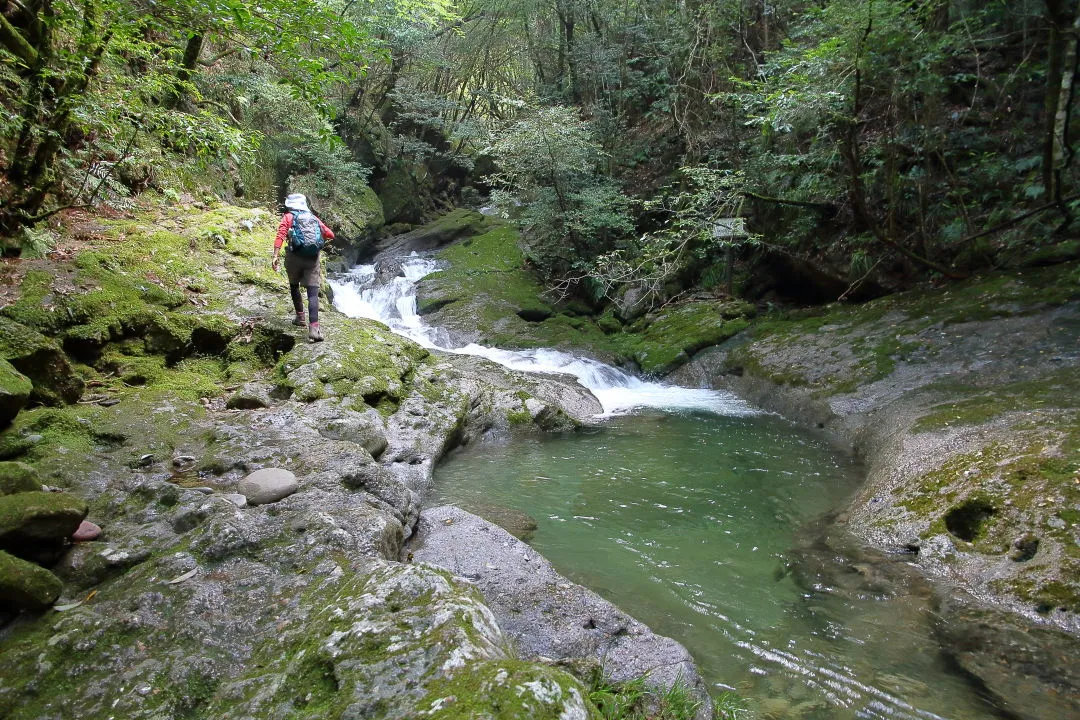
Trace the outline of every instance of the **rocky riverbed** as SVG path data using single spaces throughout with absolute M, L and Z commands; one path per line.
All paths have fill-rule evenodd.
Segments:
M 518 622 L 511 633 L 478 584 L 402 551 L 415 529 L 433 464 L 450 448 L 491 436 L 574 429 L 600 409 L 594 398 L 572 381 L 524 376 L 482 360 L 431 353 L 375 324 L 324 312 L 325 343 L 308 344 L 303 329 L 292 327 L 284 279 L 268 267 L 274 218 L 255 209 L 146 207 L 138 216 L 110 219 L 70 216 L 64 238 L 51 258 L 4 265 L 3 358 L 6 430 L 0 433 L 0 456 L 49 493 L 15 483 L 0 504 L 27 494 L 68 505 L 76 527 L 84 515 L 103 529 L 99 536 L 68 545 L 51 569 L 53 589 L 24 604 L 7 591 L 0 655 L 0 714 L 10 718 L 89 717 L 593 717 L 586 681 L 605 663 L 610 676 L 629 679 L 678 662 L 681 681 L 702 692 L 686 651 L 555 575 L 541 558 L 529 556 L 525 567 L 543 569 L 550 595 L 537 585 L 515 600 L 527 606 L 581 607 L 595 622 L 573 631 L 574 644 L 558 654 L 546 650 L 560 639 Z M 514 538 L 500 536 L 488 563 L 512 574 L 527 554 Z M 0 562 L 0 588 L 25 586 L 25 567 Z M 38 567 L 22 541 L 5 545 L 5 557 Z M 478 560 L 490 547 L 473 537 L 465 543 Z M 474 517 L 457 524 L 502 533 Z M 4 534 L 19 521 L 0 511 Z M 622 649 L 617 659 L 603 657 L 614 645 Z M 704 701 L 697 716 L 712 715 Z

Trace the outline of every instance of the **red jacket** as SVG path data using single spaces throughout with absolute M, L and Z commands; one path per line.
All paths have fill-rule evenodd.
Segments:
M 293 213 L 287 212 L 283 217 L 280 223 L 275 240 L 274 247 L 275 253 L 279 252 L 287 237 L 288 231 L 291 227 L 293 222 Z M 332 240 L 335 236 L 333 232 L 316 216 L 325 239 Z

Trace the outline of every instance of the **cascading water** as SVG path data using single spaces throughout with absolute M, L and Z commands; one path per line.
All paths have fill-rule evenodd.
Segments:
M 380 320 L 395 331 L 426 347 L 462 354 L 484 357 L 510 368 L 527 372 L 571 374 L 597 397 L 607 415 L 623 414 L 638 408 L 655 408 L 667 410 L 699 410 L 724 415 L 750 415 L 758 412 L 733 394 L 712 390 L 684 388 L 643 380 L 604 363 L 551 349 L 507 350 L 473 344 L 452 348 L 447 333 L 423 323 L 416 310 L 416 283 L 425 276 L 438 269 L 438 262 L 431 259 L 413 256 L 400 263 L 401 274 L 381 283 L 375 265 L 359 265 L 341 277 L 330 281 L 334 291 L 335 306 L 346 315 Z

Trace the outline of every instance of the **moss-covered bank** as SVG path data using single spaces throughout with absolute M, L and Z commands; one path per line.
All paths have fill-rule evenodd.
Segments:
M 438 252 L 437 257 L 448 266 L 421 281 L 418 292 L 418 311 L 433 324 L 450 330 L 458 339 L 511 349 L 547 347 L 582 350 L 617 364 L 635 366 L 648 375 L 664 374 L 678 367 L 703 348 L 715 345 L 743 330 L 754 313 L 754 306 L 736 301 L 690 300 L 675 304 L 625 325 L 611 311 L 598 315 L 582 301 L 553 300 L 527 265 L 519 248 L 517 230 L 497 223 L 494 228 L 460 241 Z

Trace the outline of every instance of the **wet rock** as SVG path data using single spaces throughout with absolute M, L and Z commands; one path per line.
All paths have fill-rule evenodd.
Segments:
M 5 426 L 11 422 L 27 403 L 33 388 L 32 382 L 24 375 L 20 373 L 6 360 L 0 359 L 0 427 Z
M 89 521 L 83 520 L 71 537 L 71 540 L 78 542 L 87 542 L 97 539 L 102 533 L 101 527 Z
M 290 471 L 279 468 L 267 468 L 253 472 L 245 477 L 237 487 L 238 493 L 244 495 L 249 505 L 258 505 L 276 502 L 294 493 L 298 487 L 298 482 L 295 475 Z
M 48 570 L 29 562 L 20 559 L 6 552 L 0 551 L 0 607 L 10 610 L 40 610 L 53 604 L 62 592 L 63 586 L 60 580 Z
M 7 495 L 24 492 L 40 491 L 43 486 L 41 478 L 37 471 L 32 467 L 24 463 L 12 461 L 13 462 L 0 462 L 0 495 Z
M 227 399 L 226 405 L 227 409 L 244 409 L 249 410 L 269 407 L 272 402 L 270 393 L 272 389 L 270 385 L 262 383 L 247 383 Z
M 949 598 L 943 604 L 935 629 L 941 639 L 943 651 L 963 669 L 979 679 L 1001 708 L 1011 716 L 1025 720 L 1045 720 L 1080 716 L 1080 666 L 1075 661 L 1080 655 L 1080 638 L 1048 626 L 1032 625 L 1020 617 L 1007 612 L 980 607 L 956 598 Z
M 75 531 L 88 512 L 87 503 L 81 499 L 65 493 L 51 493 L 36 491 L 0 497 L 0 547 L 24 556 L 24 551 L 32 551 L 39 545 L 59 545 Z
M 409 547 L 415 561 L 441 566 L 474 583 L 523 658 L 547 658 L 555 660 L 591 658 L 601 662 L 609 679 L 619 682 L 647 675 L 646 683 L 665 689 L 681 679 L 698 699 L 707 701 L 708 694 L 687 650 L 675 640 L 658 635 L 593 592 L 567 581 L 539 554 L 501 528 L 456 507 L 444 506 L 423 511 L 414 538 Z M 703 701 L 698 717 L 711 717 L 709 703 Z

